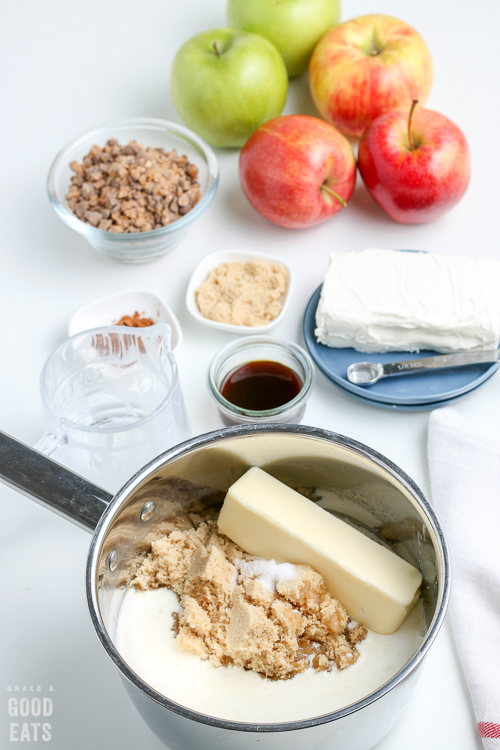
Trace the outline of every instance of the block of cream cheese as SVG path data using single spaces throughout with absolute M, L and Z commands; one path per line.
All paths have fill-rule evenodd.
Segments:
M 331 347 L 351 347 L 363 352 L 414 351 L 429 349 L 441 352 L 475 349 L 493 349 L 499 347 L 500 331 L 500 261 L 496 260 L 406 251 L 368 249 L 361 252 L 332 253 L 316 314 L 316 337 L 319 342 Z
M 280 562 L 310 565 L 323 576 L 327 590 L 343 603 L 350 617 L 378 633 L 387 634 L 395 632 L 402 623 L 418 598 L 422 577 L 417 569 L 392 552 L 326 511 L 257 467 L 253 467 L 229 488 L 218 521 L 219 531 L 226 535 L 248 553 Z

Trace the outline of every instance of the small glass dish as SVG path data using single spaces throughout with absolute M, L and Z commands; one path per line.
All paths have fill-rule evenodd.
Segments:
M 257 334 L 266 333 L 281 321 L 285 314 L 289 304 L 293 287 L 293 281 L 291 267 L 280 258 L 264 253 L 251 252 L 234 250 L 215 252 L 205 257 L 194 270 L 189 282 L 186 294 L 186 307 L 193 318 L 203 324 L 216 329 L 241 334 Z M 282 301 L 282 309 L 272 321 L 260 326 L 236 325 L 212 320 L 203 316 L 198 308 L 196 300 L 196 291 L 207 279 L 212 270 L 223 263 L 244 263 L 256 260 L 265 260 L 272 264 L 279 264 L 285 268 L 287 275 L 287 285 Z
M 103 254 L 125 262 L 136 263 L 151 261 L 173 250 L 181 243 L 193 221 L 201 215 L 212 201 L 217 190 L 219 174 L 217 158 L 211 148 L 203 139 L 187 128 L 172 122 L 150 118 L 132 118 L 106 124 L 87 131 L 66 145 L 56 157 L 49 171 L 47 186 L 50 201 L 55 211 L 66 224 L 83 235 L 92 246 Z M 150 231 L 133 234 L 118 234 L 97 228 L 79 219 L 67 204 L 66 196 L 71 185 L 71 179 L 74 174 L 69 165 L 75 160 L 81 163 L 94 144 L 103 147 L 110 138 L 117 138 L 121 145 L 125 145 L 132 139 L 145 146 L 162 147 L 168 150 L 176 149 L 179 155 L 184 155 L 197 166 L 201 197 L 192 210 L 169 225 Z
M 224 348 L 213 358 L 208 373 L 208 383 L 209 391 L 217 406 L 223 423 L 228 425 L 269 422 L 282 423 L 300 423 L 304 414 L 307 400 L 312 390 L 314 379 L 314 368 L 311 358 L 303 348 L 293 342 L 269 336 L 256 336 L 240 338 Z M 280 406 L 259 411 L 245 408 L 236 405 L 223 396 L 221 391 L 229 375 L 242 366 L 253 362 L 274 362 L 284 365 L 295 373 L 301 384 L 301 389 L 295 397 Z

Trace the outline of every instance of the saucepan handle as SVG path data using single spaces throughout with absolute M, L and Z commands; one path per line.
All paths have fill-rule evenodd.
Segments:
M 34 449 L 0 431 L 0 481 L 26 495 L 37 502 L 73 522 L 88 531 L 93 532 L 100 518 L 113 496 L 103 489 L 93 484 Z

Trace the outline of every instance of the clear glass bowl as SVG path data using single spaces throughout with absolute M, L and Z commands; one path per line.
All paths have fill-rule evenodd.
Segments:
M 212 149 L 203 139 L 187 128 L 172 122 L 149 118 L 133 118 L 106 124 L 85 132 L 69 143 L 59 152 L 49 171 L 47 187 L 50 201 L 55 211 L 66 224 L 83 235 L 94 248 L 106 255 L 125 262 L 138 263 L 153 260 L 173 250 L 181 243 L 193 221 L 202 214 L 214 198 L 218 184 L 219 173 L 217 159 Z M 69 165 L 74 160 L 81 162 L 94 144 L 103 147 L 109 138 L 117 138 L 123 146 L 133 139 L 146 146 L 163 147 L 169 150 L 175 148 L 179 154 L 184 155 L 198 167 L 201 198 L 192 210 L 171 224 L 151 231 L 132 234 L 117 234 L 94 227 L 80 220 L 67 205 L 66 197 L 74 174 Z
M 305 411 L 306 402 L 312 390 L 314 379 L 314 368 L 311 358 L 303 348 L 292 342 L 269 336 L 245 336 L 228 345 L 217 354 L 209 367 L 208 378 L 209 391 L 217 406 L 222 420 L 225 425 L 271 422 L 282 423 L 300 423 Z M 227 400 L 220 391 L 227 376 L 239 366 L 255 361 L 269 361 L 281 363 L 291 369 L 298 377 L 302 384 L 301 390 L 292 400 L 275 408 L 259 411 L 242 408 Z

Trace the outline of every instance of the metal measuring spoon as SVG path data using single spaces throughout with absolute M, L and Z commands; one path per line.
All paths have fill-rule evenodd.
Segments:
M 351 383 L 361 386 L 368 386 L 372 385 L 382 378 L 387 377 L 443 368 L 450 368 L 482 363 L 492 363 L 500 361 L 500 349 L 484 351 L 473 351 L 459 352 L 425 358 L 388 363 L 359 362 L 351 364 L 347 370 L 347 378 Z

